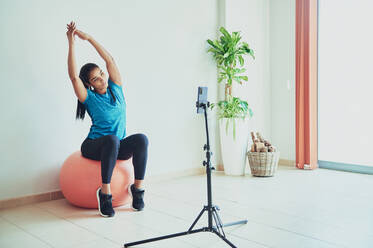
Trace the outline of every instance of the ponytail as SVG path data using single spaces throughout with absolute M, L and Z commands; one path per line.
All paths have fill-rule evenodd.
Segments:
M 80 119 L 83 120 L 85 116 L 86 108 L 83 103 L 81 103 L 78 99 L 77 101 L 76 117 L 76 119 Z M 87 89 L 88 89 L 88 85 L 87 87 L 84 83 L 84 87 Z
M 89 85 L 89 74 L 91 70 L 95 68 L 99 68 L 99 66 L 93 63 L 88 63 L 83 66 L 82 67 L 79 74 L 79 77 L 83 83 L 84 87 L 88 90 L 90 88 Z M 76 115 L 76 119 L 80 119 L 83 120 L 85 116 L 86 109 L 84 105 L 78 99 L 77 104 Z

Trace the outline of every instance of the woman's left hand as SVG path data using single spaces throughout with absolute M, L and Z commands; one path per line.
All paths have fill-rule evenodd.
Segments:
M 84 40 L 88 40 L 90 38 L 90 34 L 89 36 L 88 34 L 83 32 L 84 31 L 76 30 L 75 33 L 80 39 Z

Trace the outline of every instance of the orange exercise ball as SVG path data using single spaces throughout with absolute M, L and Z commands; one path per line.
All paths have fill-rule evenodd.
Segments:
M 97 189 L 102 186 L 101 171 L 101 161 L 99 161 L 88 159 L 82 156 L 81 151 L 76 151 L 65 160 L 60 171 L 60 184 L 61 190 L 66 199 L 72 204 L 79 207 L 90 208 L 98 208 L 96 193 Z M 134 174 L 132 162 L 132 158 L 128 160 L 117 160 L 111 179 L 111 191 L 113 198 L 112 203 L 113 207 L 124 205 L 130 202 L 130 197 L 128 193 L 128 188 L 134 181 Z

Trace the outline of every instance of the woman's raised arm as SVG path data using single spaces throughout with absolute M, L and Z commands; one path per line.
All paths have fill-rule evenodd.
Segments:
M 76 66 L 75 57 L 75 46 L 74 44 L 75 40 L 74 35 L 76 31 L 76 27 L 74 21 L 67 25 L 68 32 L 66 33 L 68 38 L 69 43 L 68 60 L 68 71 L 71 82 L 72 82 L 75 93 L 80 102 L 84 102 L 87 96 L 87 90 L 79 77 Z
M 105 62 L 109 74 L 109 78 L 115 83 L 119 85 L 122 85 L 122 81 L 120 73 L 116 64 L 113 58 L 105 48 L 101 45 L 91 36 L 79 30 L 76 30 L 76 35 L 83 40 L 86 40 L 91 43 L 91 44 L 96 50 Z

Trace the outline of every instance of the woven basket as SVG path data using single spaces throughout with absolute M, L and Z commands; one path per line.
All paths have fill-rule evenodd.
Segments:
M 252 176 L 257 176 L 264 177 L 273 176 L 277 169 L 279 160 L 280 152 L 254 152 L 249 151 L 247 154 L 251 171 Z

